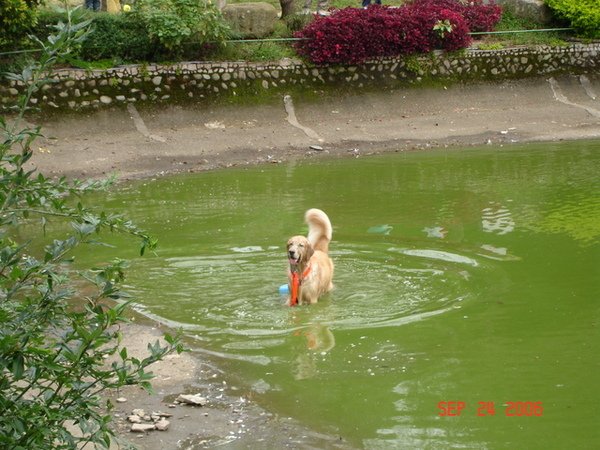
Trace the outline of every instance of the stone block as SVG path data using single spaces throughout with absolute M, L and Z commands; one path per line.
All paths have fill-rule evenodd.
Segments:
M 277 10 L 273 5 L 261 2 L 249 3 L 229 4 L 223 8 L 222 13 L 225 20 L 235 32 L 246 38 L 264 38 L 273 32 L 276 24 L 279 19 Z
M 552 12 L 543 0 L 496 0 L 496 4 L 512 9 L 517 17 L 525 18 L 544 24 L 548 24 L 553 20 Z

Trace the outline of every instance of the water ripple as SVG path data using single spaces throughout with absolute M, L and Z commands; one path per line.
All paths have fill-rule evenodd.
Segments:
M 150 292 L 137 292 L 156 316 L 165 316 L 191 330 L 200 329 L 224 350 L 250 350 L 280 346 L 282 337 L 311 324 L 319 324 L 335 330 L 350 330 L 401 326 L 445 313 L 461 305 L 469 296 L 470 271 L 477 270 L 480 266 L 476 256 L 435 249 L 404 249 L 382 244 L 378 247 L 356 245 L 339 248 L 331 254 L 336 264 L 335 289 L 316 305 L 291 309 L 285 306 L 285 297 L 279 294 L 277 287 L 287 282 L 285 262 L 281 255 L 281 250 L 254 245 L 232 248 L 223 253 L 214 255 L 165 258 L 162 265 L 150 267 L 139 272 L 149 274 L 156 283 L 174 286 L 169 295 L 178 299 L 178 309 L 174 309 L 172 303 L 164 304 Z

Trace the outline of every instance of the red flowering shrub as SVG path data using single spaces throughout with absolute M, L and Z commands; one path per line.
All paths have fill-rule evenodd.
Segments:
M 421 22 L 420 26 L 427 32 L 427 36 L 430 42 L 430 49 L 440 49 L 452 51 L 469 46 L 471 42 L 470 31 L 467 22 L 457 10 L 451 6 L 459 0 L 417 0 L 407 4 L 402 9 L 410 16 L 417 17 Z
M 433 33 L 432 35 L 434 48 L 438 48 L 448 51 L 453 51 L 468 47 L 471 42 L 471 38 L 469 34 L 469 30 L 467 23 L 459 13 L 445 9 L 437 11 L 432 11 L 432 18 L 436 19 L 432 27 Z
M 422 9 L 446 9 L 457 13 L 464 18 L 468 27 L 471 32 L 492 31 L 496 24 L 500 21 L 503 9 L 492 0 L 485 4 L 483 0 L 412 0 L 404 6 L 408 7 Z
M 373 7 L 367 9 L 347 8 L 336 11 L 330 16 L 316 18 L 303 29 L 296 33 L 294 36 L 307 39 L 298 43 L 296 47 L 299 54 L 307 57 L 315 63 L 357 63 L 374 56 L 386 56 L 394 54 L 401 37 L 399 32 L 403 27 L 399 16 L 392 14 L 387 14 L 388 8 Z
M 295 36 L 304 39 L 296 44 L 296 49 L 299 54 L 318 64 L 337 63 L 359 63 L 372 58 L 420 53 L 426 53 L 436 48 L 451 51 L 467 47 L 471 41 L 469 33 L 471 25 L 479 30 L 483 27 L 493 27 L 500 19 L 500 8 L 495 5 L 483 5 L 482 0 L 440 0 L 415 0 L 399 8 L 372 6 L 366 9 L 347 8 L 336 11 L 329 16 L 317 18 L 300 31 L 296 32 Z

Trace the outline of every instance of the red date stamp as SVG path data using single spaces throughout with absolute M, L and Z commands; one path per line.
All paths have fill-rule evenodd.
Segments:
M 494 401 L 479 401 L 476 410 L 476 415 L 480 417 L 493 416 L 504 413 L 508 417 L 539 417 L 543 415 L 543 403 L 540 401 L 510 401 L 503 404 L 502 407 L 497 409 Z M 439 416 L 449 416 L 454 417 L 459 416 L 468 410 L 466 401 L 441 401 L 436 405 L 439 410 Z

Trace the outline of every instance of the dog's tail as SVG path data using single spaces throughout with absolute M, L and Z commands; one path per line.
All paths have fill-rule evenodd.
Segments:
M 314 249 L 327 253 L 329 244 L 332 238 L 332 225 L 327 215 L 321 210 L 313 208 L 305 212 L 305 222 L 309 225 L 308 239 Z

